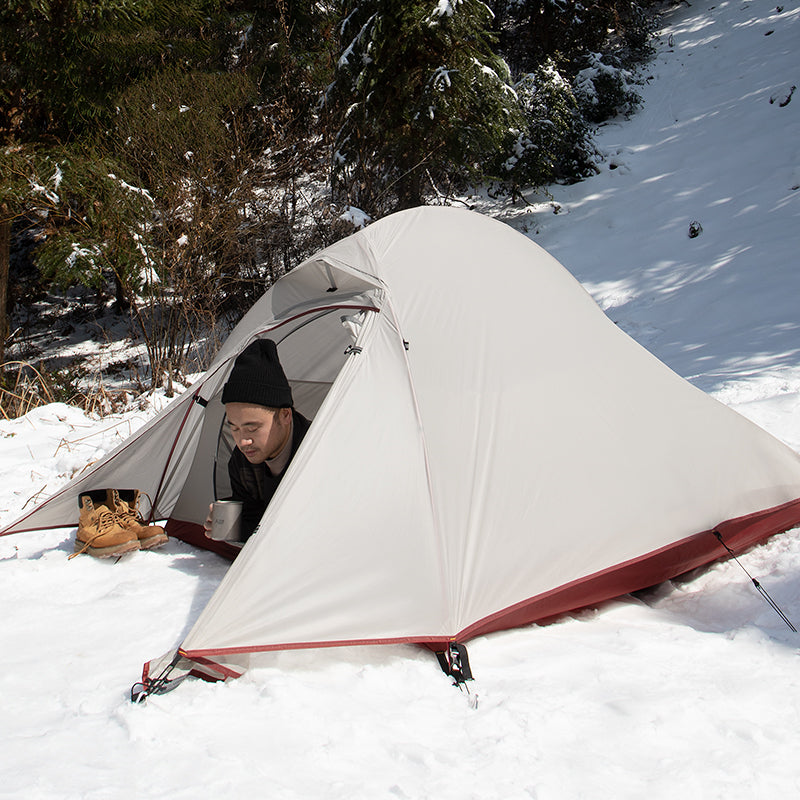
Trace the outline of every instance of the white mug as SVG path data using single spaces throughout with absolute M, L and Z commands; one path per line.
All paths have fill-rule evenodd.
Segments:
M 221 500 L 213 502 L 212 513 L 212 526 L 208 534 L 211 539 L 222 541 L 238 542 L 240 540 L 241 526 L 242 502 L 234 500 Z

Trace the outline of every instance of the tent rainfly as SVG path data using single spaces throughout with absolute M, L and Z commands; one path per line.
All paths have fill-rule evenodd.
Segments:
M 165 520 L 171 536 L 236 557 L 216 592 L 176 651 L 145 665 L 144 687 L 154 689 L 168 669 L 220 679 L 240 675 L 256 654 L 271 650 L 376 643 L 419 643 L 447 653 L 475 636 L 548 618 L 660 582 L 800 524 L 800 456 L 771 435 L 682 379 L 620 330 L 563 267 L 531 240 L 496 220 L 460 208 L 424 207 L 393 214 L 318 253 L 272 285 L 235 328 L 202 379 L 116 449 L 1 533 L 56 527 L 77 516 L 79 492 L 104 487 L 138 488 L 152 499 L 152 519 Z M 236 355 L 259 336 L 275 340 L 299 410 L 314 421 L 253 537 L 240 549 L 205 539 L 202 527 L 211 500 L 226 496 L 228 441 L 219 395 Z

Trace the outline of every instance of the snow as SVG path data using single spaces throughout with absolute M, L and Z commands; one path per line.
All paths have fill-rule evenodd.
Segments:
M 446 16 L 451 18 L 455 12 L 452 1 L 450 0 L 438 0 L 436 7 L 430 15 L 432 20 L 434 15 L 440 17 Z M 456 0 L 455 4 L 459 5 L 459 0 Z
M 80 557 L 69 561 L 74 532 L 66 529 L 0 538 L 0 603 L 6 612 L 0 634 L 1 798 L 215 798 L 224 793 L 240 798 L 538 798 L 770 798 L 798 796 L 800 779 L 795 760 L 800 737 L 799 639 L 757 593 L 738 562 L 728 562 L 551 623 L 483 637 L 469 643 L 477 708 L 443 676 L 431 654 L 409 645 L 279 653 L 237 681 L 218 685 L 188 680 L 172 692 L 133 706 L 127 696 L 144 662 L 178 645 L 226 570 L 227 562 L 178 542 L 112 562 Z M 800 319 L 797 312 L 800 197 L 800 98 L 780 106 L 799 79 L 800 3 L 737 2 L 675 7 L 666 17 L 638 114 L 604 126 L 596 141 L 605 158 L 596 177 L 513 206 L 483 199 L 478 206 L 529 234 L 573 272 L 619 325 L 676 371 L 800 451 Z M 138 428 L 167 401 L 158 393 L 144 410 L 98 419 L 58 403 L 0 423 L 0 525 L 9 522 Z M 800 622 L 800 531 L 776 537 L 738 559 L 796 625 Z M 690 239 L 689 224 L 696 219 L 704 231 Z
M 108 173 L 108 177 L 113 180 L 115 180 L 125 189 L 134 194 L 138 194 L 147 199 L 150 203 L 154 203 L 153 198 L 147 190 L 130 184 L 123 180 L 118 178 L 114 173 Z
M 368 214 L 367 214 L 362 210 L 351 206 L 347 206 L 339 217 L 340 220 L 349 222 L 357 229 L 361 229 L 363 228 L 372 221 Z

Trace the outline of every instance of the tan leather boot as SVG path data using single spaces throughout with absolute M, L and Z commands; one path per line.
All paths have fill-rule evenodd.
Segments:
M 162 545 L 168 541 L 168 537 L 163 528 L 155 525 L 148 525 L 144 520 L 138 508 L 140 496 L 139 489 L 127 490 L 107 489 L 106 503 L 108 507 L 112 509 L 117 517 L 121 526 L 131 531 L 137 536 L 140 549 L 152 549 Z
M 139 549 L 139 540 L 135 533 L 123 527 L 113 512 L 90 494 L 86 493 L 79 496 L 80 514 L 73 554 L 69 558 L 84 553 L 100 558 L 117 556 Z

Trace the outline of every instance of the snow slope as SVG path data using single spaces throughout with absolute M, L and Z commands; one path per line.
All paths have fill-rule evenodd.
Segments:
M 71 530 L 0 538 L 0 602 L 6 612 L 0 632 L 0 798 L 216 798 L 224 793 L 237 798 L 539 798 L 780 798 L 800 795 L 798 637 L 760 597 L 739 565 L 732 561 L 551 624 L 486 636 L 470 643 L 477 709 L 441 674 L 430 654 L 409 646 L 276 653 L 268 665 L 224 686 L 187 681 L 172 693 L 132 706 L 127 695 L 144 662 L 176 646 L 210 596 L 228 564 L 177 542 L 112 563 L 81 557 L 69 561 Z M 800 95 L 784 103 L 800 79 L 800 0 L 776 5 L 740 1 L 677 6 L 665 16 L 656 57 L 645 72 L 644 106 L 633 118 L 605 125 L 596 142 L 606 157 L 597 177 L 515 206 L 481 203 L 480 208 L 525 231 L 576 275 L 615 321 L 672 368 L 800 450 L 800 268 Z M 149 410 L 97 420 L 60 404 L 0 424 L 0 525 L 49 493 L 136 428 L 164 402 L 158 395 Z M 800 624 L 800 533 L 794 530 L 740 558 L 795 624 Z M 703 227 L 699 237 L 687 235 L 693 220 Z

